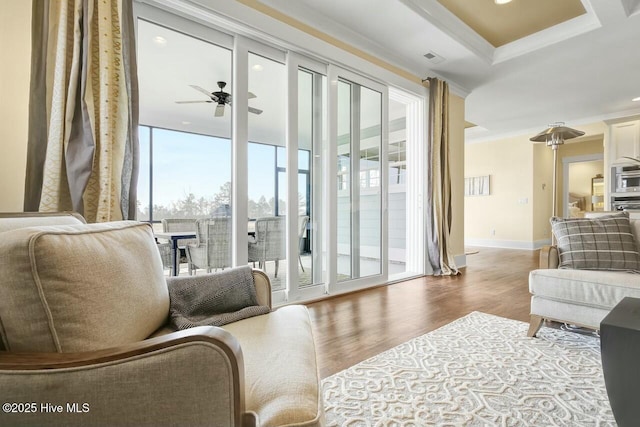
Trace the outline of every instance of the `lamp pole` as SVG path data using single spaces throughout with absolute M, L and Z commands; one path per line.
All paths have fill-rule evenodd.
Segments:
M 564 122 L 557 122 L 548 126 L 550 127 L 530 139 L 530 141 L 537 142 L 545 142 L 547 146 L 550 146 L 553 151 L 552 200 L 552 216 L 557 216 L 557 176 L 558 154 L 558 147 L 563 144 L 566 139 L 570 139 L 584 135 L 584 132 L 569 128 L 564 126 Z M 552 232 L 552 245 L 555 245 L 555 237 Z
M 553 152 L 553 165 L 552 192 L 552 216 L 557 216 L 557 178 L 558 156 L 558 152 L 559 144 L 551 144 L 551 148 Z

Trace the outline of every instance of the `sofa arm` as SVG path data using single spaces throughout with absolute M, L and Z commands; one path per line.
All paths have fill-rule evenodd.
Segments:
M 556 246 L 543 246 L 540 251 L 539 260 L 539 269 L 554 269 L 558 268 L 559 262 L 559 258 L 558 251 Z
M 120 347 L 84 353 L 0 353 L 0 392 L 2 403 L 12 405 L 0 413 L 0 425 L 37 425 L 60 426 L 134 425 L 139 426 L 180 425 L 239 426 L 253 418 L 250 413 L 245 413 L 244 370 L 243 356 L 238 342 L 231 334 L 220 328 L 198 327 Z

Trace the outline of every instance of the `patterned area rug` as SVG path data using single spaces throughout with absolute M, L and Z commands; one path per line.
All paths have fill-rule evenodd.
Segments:
M 328 426 L 610 426 L 616 426 L 609 404 L 603 379 L 598 338 L 544 327 L 540 331 L 537 338 L 526 338 L 528 324 L 478 312 L 474 312 L 432 332 L 402 344 L 330 377 L 323 381 L 326 414 Z

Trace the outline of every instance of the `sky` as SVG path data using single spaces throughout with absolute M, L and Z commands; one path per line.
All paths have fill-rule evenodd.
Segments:
M 198 197 L 212 198 L 224 183 L 231 181 L 231 140 L 163 129 L 153 128 L 153 160 L 154 204 L 169 206 L 173 202 L 185 198 L 189 193 L 193 193 Z M 248 158 L 249 183 L 248 192 L 249 198 L 258 201 L 262 195 L 268 200 L 274 197 L 276 146 L 254 143 L 249 143 Z M 150 138 L 150 128 L 142 125 L 139 132 L 140 138 L 140 169 L 138 187 L 138 197 L 143 207 L 148 205 L 149 196 Z M 301 151 L 299 158 L 299 165 L 308 164 L 308 152 Z M 279 151 L 279 165 L 286 162 L 285 150 L 281 147 Z M 285 192 L 287 187 L 281 186 L 281 191 Z M 280 199 L 285 199 L 281 193 Z

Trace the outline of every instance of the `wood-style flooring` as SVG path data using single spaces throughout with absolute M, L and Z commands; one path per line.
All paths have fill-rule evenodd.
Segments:
M 462 275 L 451 277 L 425 277 L 339 296 L 308 304 L 313 323 L 321 377 L 325 378 L 379 353 L 446 324 L 473 311 L 479 311 L 517 320 L 529 322 L 530 296 L 528 289 L 528 275 L 530 270 L 537 268 L 539 251 L 535 251 L 483 248 L 474 248 L 478 253 L 467 256 L 467 267 L 461 269 Z

